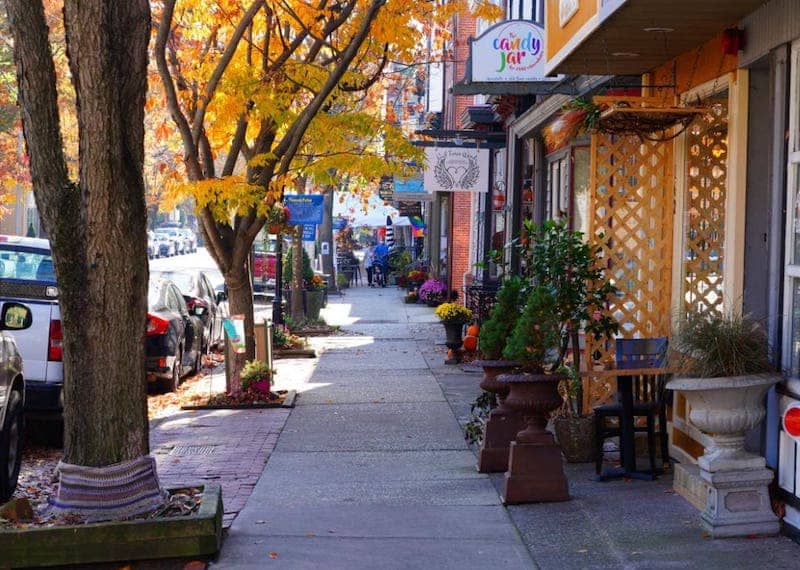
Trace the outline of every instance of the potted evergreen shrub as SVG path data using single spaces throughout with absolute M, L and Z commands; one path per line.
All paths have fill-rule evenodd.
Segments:
M 599 246 L 586 243 L 581 232 L 570 230 L 566 218 L 556 221 L 546 221 L 540 227 L 529 221 L 525 222 L 524 232 L 528 243 L 521 248 L 529 278 L 536 284 L 548 284 L 555 300 L 554 311 L 558 324 L 558 346 L 554 369 L 567 372 L 560 390 L 565 401 L 554 423 L 554 428 L 567 460 L 577 462 L 594 460 L 594 419 L 583 410 L 583 386 L 580 374 L 581 358 L 579 336 L 582 328 L 588 337 L 601 342 L 612 338 L 618 331 L 618 323 L 603 310 L 609 298 L 616 293 L 616 288 L 606 278 Z M 571 352 L 571 361 L 566 360 Z
M 481 444 L 478 457 L 478 471 L 482 473 L 501 472 L 507 469 L 509 445 L 521 428 L 522 418 L 503 404 L 510 388 L 508 383 L 498 381 L 498 376 L 512 372 L 521 363 L 503 358 L 503 352 L 519 316 L 523 285 L 522 278 L 515 276 L 505 281 L 499 290 L 497 296 L 497 302 L 491 311 L 489 317 L 480 328 L 478 349 L 482 359 L 474 362 L 477 366 L 482 366 L 484 373 L 480 386 L 484 392 L 473 405 L 473 410 L 481 410 L 481 415 L 470 424 Z M 485 422 L 486 414 L 485 405 L 488 401 L 490 412 Z M 499 406 L 495 405 L 499 398 Z
M 500 375 L 499 380 L 508 383 L 510 390 L 504 404 L 525 417 L 527 427 L 518 433 L 510 447 L 508 467 L 502 494 L 506 504 L 546 501 L 561 501 L 569 498 L 567 481 L 563 471 L 561 452 L 552 435 L 545 430 L 549 413 L 560 406 L 562 401 L 558 388 L 564 377 L 551 371 L 558 354 L 560 338 L 560 323 L 558 319 L 555 294 L 550 287 L 541 284 L 534 287 L 528 295 L 524 309 L 516 324 L 503 353 L 506 358 L 520 361 L 522 373 Z
M 765 467 L 765 458 L 745 450 L 745 433 L 760 424 L 766 416 L 764 400 L 767 390 L 782 379 L 773 362 L 766 332 L 759 322 L 736 313 L 726 314 L 710 310 L 704 313 L 691 313 L 681 324 L 672 339 L 668 365 L 675 375 L 667 384 L 668 389 L 680 391 L 690 406 L 689 421 L 712 441 L 698 461 L 702 477 L 710 486 L 706 507 L 702 514 L 703 525 L 715 537 L 744 536 L 759 534 L 777 534 L 779 523 L 770 506 L 768 488 L 774 473 Z

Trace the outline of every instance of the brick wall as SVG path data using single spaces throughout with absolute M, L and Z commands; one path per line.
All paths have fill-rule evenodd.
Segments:
M 463 301 L 463 290 L 466 274 L 471 273 L 470 256 L 471 249 L 475 244 L 471 244 L 471 225 L 474 219 L 472 212 L 472 194 L 464 192 L 454 192 L 452 201 L 451 238 L 450 279 L 449 288 L 459 290 L 460 300 Z M 455 81 L 461 81 L 465 75 L 467 59 L 469 55 L 469 39 L 476 36 L 476 22 L 472 17 L 459 16 L 457 20 L 457 28 L 454 34 L 455 39 L 454 52 L 456 61 L 455 70 Z M 474 100 L 473 96 L 463 96 L 453 97 L 451 94 L 448 98 L 453 110 L 453 124 L 445 125 L 447 129 L 461 129 L 460 118 L 468 106 L 473 105 Z

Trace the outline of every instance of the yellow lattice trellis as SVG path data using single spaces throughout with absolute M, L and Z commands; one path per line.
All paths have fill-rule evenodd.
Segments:
M 687 130 L 686 143 L 686 179 L 683 277 L 684 288 L 683 297 L 685 310 L 721 310 L 723 299 L 723 250 L 727 177 L 728 110 L 726 100 L 714 100 L 709 112 L 694 121 Z
M 668 336 L 670 326 L 673 194 L 674 190 L 672 143 L 642 141 L 639 137 L 593 134 L 591 144 L 591 184 L 590 235 L 601 247 L 609 278 L 619 290 L 619 296 L 612 300 L 608 309 L 620 324 L 620 336 L 627 338 Z M 607 382 L 589 378 L 584 394 L 586 410 L 606 400 L 613 392 L 614 387 Z M 613 355 L 613 348 L 588 345 L 589 354 L 604 360 Z

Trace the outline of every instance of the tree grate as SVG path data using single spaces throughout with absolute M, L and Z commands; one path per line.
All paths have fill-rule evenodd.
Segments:
M 180 445 L 173 447 L 169 454 L 172 455 L 183 456 L 212 454 L 216 446 L 210 445 Z

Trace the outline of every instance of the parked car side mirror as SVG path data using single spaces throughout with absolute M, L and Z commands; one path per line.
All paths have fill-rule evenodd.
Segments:
M 217 303 L 220 303 L 227 300 L 227 293 L 224 291 L 218 291 L 216 295 L 216 299 Z
M 0 312 L 0 330 L 21 330 L 29 328 L 32 324 L 33 319 L 30 309 L 25 305 L 14 302 L 8 302 L 2 305 L 2 312 Z

